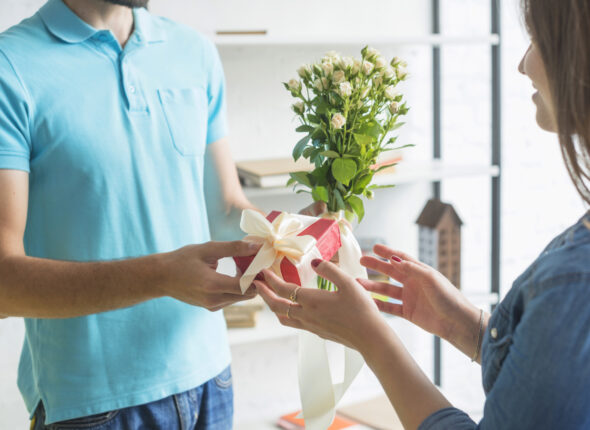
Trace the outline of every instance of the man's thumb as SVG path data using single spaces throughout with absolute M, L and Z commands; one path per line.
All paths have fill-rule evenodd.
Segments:
M 220 258 L 227 257 L 242 257 L 254 255 L 260 249 L 261 245 L 256 243 L 243 241 L 232 241 L 228 242 L 210 242 L 208 251 L 210 257 Z

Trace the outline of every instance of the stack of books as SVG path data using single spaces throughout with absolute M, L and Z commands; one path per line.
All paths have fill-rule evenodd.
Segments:
M 223 311 L 226 322 L 228 328 L 248 328 L 255 327 L 257 322 L 257 315 L 264 307 L 262 299 L 258 296 L 256 298 L 243 302 L 237 303 L 227 307 L 225 307 Z

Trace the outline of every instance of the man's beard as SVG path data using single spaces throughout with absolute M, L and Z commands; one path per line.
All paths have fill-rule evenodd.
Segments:
M 146 7 L 149 1 L 150 0 L 103 0 L 104 2 L 119 5 L 125 6 L 133 8 L 137 8 Z

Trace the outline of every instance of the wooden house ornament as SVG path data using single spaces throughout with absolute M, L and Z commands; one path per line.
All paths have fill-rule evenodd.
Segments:
M 456 287 L 460 289 L 461 269 L 461 231 L 462 221 L 452 206 L 437 199 L 431 199 L 427 203 L 416 222 L 419 227 L 419 260 L 436 269 L 449 279 Z

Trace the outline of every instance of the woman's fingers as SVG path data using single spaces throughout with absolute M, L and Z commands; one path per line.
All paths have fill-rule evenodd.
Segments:
M 387 313 L 396 316 L 403 317 L 403 305 L 394 303 L 386 302 L 376 299 L 374 301 L 381 312 Z
M 320 291 L 307 288 L 302 288 L 295 284 L 287 283 L 270 270 L 263 270 L 263 274 L 267 283 L 280 297 L 290 300 L 292 296 L 296 295 L 295 300 L 298 303 L 304 305 L 313 305 L 321 298 L 318 297 Z
M 351 286 L 351 284 L 355 282 L 353 278 L 352 278 L 346 274 L 333 263 L 322 260 L 317 259 L 312 261 L 312 266 L 317 273 L 324 278 L 328 280 L 337 286 L 339 290 L 343 288 L 347 288 Z
M 378 258 L 371 256 L 363 256 L 360 261 L 361 264 L 367 268 L 377 271 L 390 277 L 402 283 L 404 282 L 405 277 L 405 273 L 403 264 L 394 261 L 392 262 L 384 261 Z
M 398 250 L 395 250 L 382 244 L 378 244 L 374 246 L 373 250 L 377 255 L 390 261 L 394 255 L 402 260 L 409 261 L 418 264 L 422 264 L 416 259 L 408 254 Z
M 402 288 L 385 282 L 379 282 L 363 279 L 357 279 L 358 282 L 367 290 L 372 292 L 390 297 L 398 300 L 402 300 Z
M 302 307 L 298 304 L 290 301 L 279 296 L 270 288 L 261 281 L 253 281 L 259 294 L 267 304 L 271 310 L 280 318 L 293 318 L 297 312 L 298 315 Z

